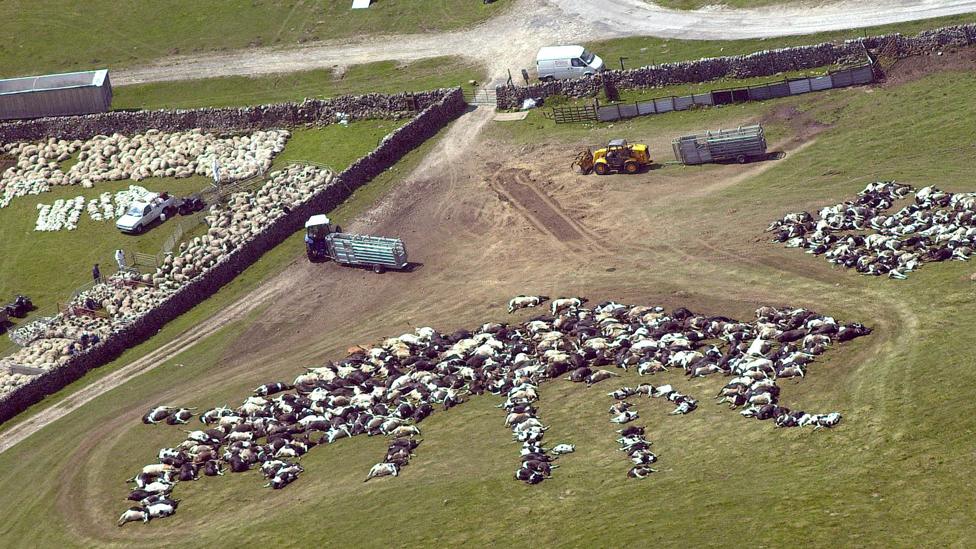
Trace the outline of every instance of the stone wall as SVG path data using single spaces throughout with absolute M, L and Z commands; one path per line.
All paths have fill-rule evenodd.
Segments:
M 645 89 L 677 84 L 705 82 L 722 78 L 744 78 L 773 75 L 784 72 L 808 69 L 842 63 L 865 60 L 865 47 L 875 53 L 898 58 L 924 54 L 948 48 L 968 46 L 976 42 L 976 23 L 921 32 L 917 35 L 907 37 L 899 34 L 870 37 L 848 41 L 840 44 L 825 43 L 758 52 L 749 55 L 721 57 L 663 64 L 622 71 L 610 70 L 593 77 L 549 82 L 526 86 L 497 86 L 496 91 L 498 109 L 519 108 L 525 99 L 557 95 L 573 97 L 594 97 L 602 91 L 605 85 L 618 89 Z
M 451 121 L 461 115 L 466 108 L 461 89 L 433 91 L 426 97 L 439 99 L 430 102 L 415 118 L 389 135 L 375 149 L 343 171 L 332 183 L 315 194 L 309 200 L 269 225 L 267 229 L 229 254 L 226 260 L 194 279 L 151 311 L 100 343 L 73 357 L 61 368 L 38 376 L 0 402 L 0 423 L 5 422 L 28 407 L 80 378 L 88 371 L 115 359 L 125 350 L 153 336 L 167 323 L 206 299 L 256 261 L 265 253 L 302 228 L 309 215 L 330 211 L 350 196 L 352 192 L 392 166 L 406 154 L 431 137 Z M 254 120 L 255 124 L 245 129 L 270 127 L 260 120 Z M 137 133 L 147 128 L 136 128 Z
M 197 128 L 218 133 L 292 127 L 309 124 L 321 125 L 335 122 L 340 112 L 352 120 L 375 118 L 400 118 L 414 115 L 413 109 L 422 110 L 440 101 L 444 94 L 442 89 L 411 94 L 371 94 L 355 96 L 342 96 L 325 100 L 308 99 L 300 103 L 283 103 L 234 108 L 213 108 L 137 111 L 115 111 L 81 116 L 48 118 L 0 123 L 0 143 L 44 140 L 52 137 L 60 139 L 88 139 L 96 135 L 109 135 L 117 133 L 130 135 L 154 128 L 167 133 Z

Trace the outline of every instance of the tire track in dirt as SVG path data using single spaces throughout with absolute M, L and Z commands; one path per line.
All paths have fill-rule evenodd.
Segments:
M 496 172 L 488 181 L 490 188 L 536 229 L 550 237 L 572 251 L 599 254 L 605 253 L 605 248 L 598 238 L 566 212 L 555 200 L 533 184 L 527 170 L 518 168 L 508 168 Z

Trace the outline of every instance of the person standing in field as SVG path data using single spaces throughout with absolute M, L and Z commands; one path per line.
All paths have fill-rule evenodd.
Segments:
M 93 267 L 92 272 L 93 279 L 96 284 L 101 283 L 101 275 L 99 267 L 99 264 L 95 263 Z
M 126 263 L 125 252 L 121 249 L 117 249 L 115 252 L 115 259 L 118 265 L 118 269 L 123 272 L 126 268 Z

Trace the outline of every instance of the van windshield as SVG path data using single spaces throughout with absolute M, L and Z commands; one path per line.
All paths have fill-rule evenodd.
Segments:
M 584 50 L 583 54 L 581 55 L 581 59 L 587 64 L 588 64 L 592 63 L 595 57 L 593 53 L 588 50 Z
M 128 216 L 142 217 L 144 212 L 144 206 L 140 204 L 133 204 L 129 209 L 127 213 Z

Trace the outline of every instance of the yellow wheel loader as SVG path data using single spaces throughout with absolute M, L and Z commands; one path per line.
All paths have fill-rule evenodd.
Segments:
M 637 173 L 651 163 L 647 145 L 643 144 L 630 144 L 621 138 L 610 141 L 606 147 L 592 152 L 588 149 L 579 153 L 572 166 L 579 169 L 581 173 L 585 174 L 592 170 L 599 175 L 605 175 L 616 172 L 621 172 L 631 174 Z

